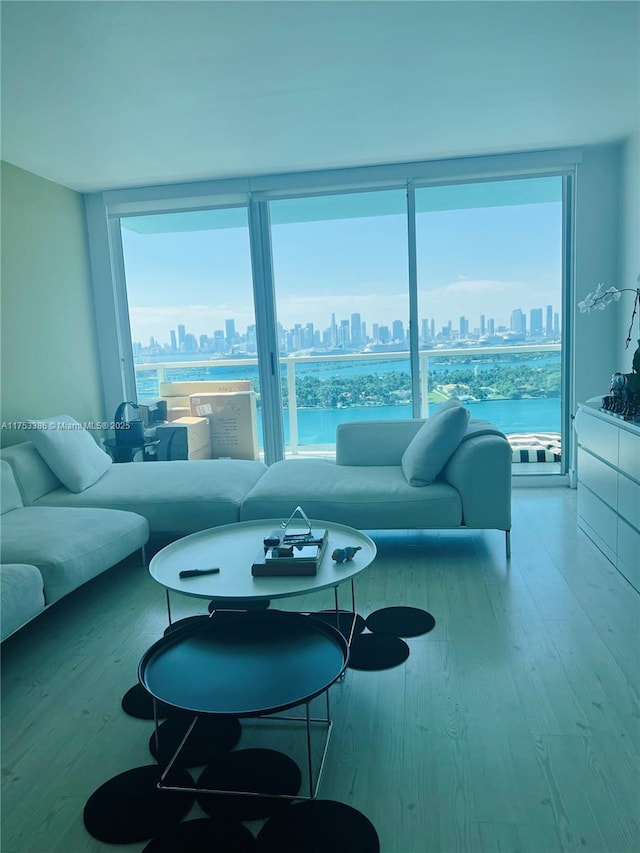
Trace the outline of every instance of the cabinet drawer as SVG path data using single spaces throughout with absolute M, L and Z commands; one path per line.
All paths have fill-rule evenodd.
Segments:
M 576 428 L 579 444 L 614 465 L 618 466 L 618 436 L 620 429 L 614 424 L 607 423 L 599 418 L 581 410 L 577 419 Z
M 638 589 L 640 589 L 640 533 L 621 519 L 618 519 L 618 560 L 617 567 L 622 574 Z
M 618 472 L 582 448 L 578 448 L 577 469 L 579 481 L 584 484 L 603 501 L 611 507 L 616 510 L 618 497 Z
M 619 515 L 632 525 L 635 529 L 640 531 L 640 484 L 639 484 L 620 474 L 618 476 L 618 501 L 617 508 Z
M 579 483 L 577 495 L 577 509 L 579 525 L 604 553 L 612 563 L 616 564 L 616 550 L 618 517 L 614 511 L 593 494 L 583 485 Z
M 621 428 L 619 438 L 619 468 L 640 483 L 640 436 Z

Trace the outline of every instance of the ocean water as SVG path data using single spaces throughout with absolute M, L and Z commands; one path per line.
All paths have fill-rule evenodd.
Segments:
M 560 398 L 544 399 L 506 400 L 465 403 L 472 417 L 490 421 L 506 434 L 541 432 L 553 432 L 560 433 L 561 419 L 561 407 Z M 407 405 L 402 406 L 356 407 L 341 409 L 298 409 L 298 445 L 309 446 L 335 443 L 336 426 L 340 423 L 373 419 L 406 418 L 412 417 L 411 407 Z M 285 444 L 290 442 L 290 434 L 287 409 L 284 413 Z M 259 435 L 262 444 L 261 423 L 259 425 Z

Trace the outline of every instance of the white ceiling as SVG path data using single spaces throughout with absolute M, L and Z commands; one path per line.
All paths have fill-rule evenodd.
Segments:
M 79 191 L 160 183 L 528 150 L 621 140 L 640 128 L 640 2 L 630 2 L 466 2 L 336 0 L 321 2 L 246 2 L 131 0 L 85 0 L 78 2 L 3 0 L 2 11 L 2 159 Z

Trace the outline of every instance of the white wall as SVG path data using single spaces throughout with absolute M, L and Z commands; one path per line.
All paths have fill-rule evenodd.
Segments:
M 615 286 L 619 280 L 620 252 L 620 205 L 619 200 L 622 145 L 586 146 L 582 152 L 582 161 L 578 167 L 576 184 L 575 243 L 575 303 L 581 300 L 601 282 Z M 576 404 L 591 397 L 607 393 L 612 373 L 620 369 L 619 324 L 615 305 L 611 305 L 606 310 L 582 314 L 574 307 L 574 411 Z
M 1 166 L 2 198 L 1 390 L 1 415 L 3 423 L 68 414 L 83 422 L 103 421 L 102 386 L 98 359 L 83 198 L 80 194 L 3 162 Z M 26 440 L 25 430 L 2 429 L 0 443 L 6 445 Z

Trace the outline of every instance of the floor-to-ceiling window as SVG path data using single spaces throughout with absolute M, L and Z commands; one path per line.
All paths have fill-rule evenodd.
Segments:
M 270 202 L 271 238 L 278 333 L 282 375 L 285 446 L 288 453 L 326 452 L 334 447 L 337 424 L 348 420 L 388 417 L 411 417 L 412 405 L 409 353 L 409 289 L 407 263 L 407 222 L 406 189 L 277 200 Z
M 196 380 L 249 381 L 259 403 L 259 381 L 257 367 L 256 325 L 253 298 L 247 207 L 237 207 L 120 218 L 122 247 L 137 396 L 140 402 L 171 394 L 170 384 Z M 171 401 L 175 409 L 190 413 L 188 395 L 177 396 Z
M 563 302 L 563 185 L 561 176 L 491 181 L 419 188 L 415 194 L 418 298 L 422 383 L 432 403 L 456 395 L 463 399 L 473 417 L 490 420 L 508 435 L 514 449 L 514 459 L 544 461 L 544 469 L 557 471 L 561 457 Z
M 259 444 L 269 462 L 286 455 L 333 454 L 336 424 L 351 419 L 427 416 L 436 404 L 454 394 L 464 399 L 474 417 L 490 419 L 512 437 L 514 457 L 542 462 L 525 471 L 565 472 L 566 390 L 569 372 L 565 302 L 570 281 L 572 153 L 562 169 L 516 156 L 480 164 L 492 177 L 455 178 L 456 164 L 436 164 L 437 179 L 430 180 L 431 163 L 372 168 L 341 173 L 289 176 L 184 186 L 163 197 L 163 188 L 117 192 L 99 200 L 93 222 L 99 222 L 101 203 L 118 230 L 102 243 L 112 245 L 112 267 L 118 282 L 112 328 L 126 329 L 119 351 L 133 357 L 110 360 L 108 386 L 143 399 L 159 395 L 161 382 L 185 379 L 249 379 L 259 399 Z M 460 161 L 460 170 L 477 172 L 478 162 Z

